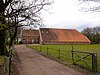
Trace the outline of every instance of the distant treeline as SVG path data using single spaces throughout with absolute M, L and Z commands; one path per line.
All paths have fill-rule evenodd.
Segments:
M 82 32 L 86 37 L 87 35 L 87 37 L 92 43 L 96 44 L 100 44 L 100 26 L 96 27 L 90 28 L 84 28 L 86 29 L 82 30 Z

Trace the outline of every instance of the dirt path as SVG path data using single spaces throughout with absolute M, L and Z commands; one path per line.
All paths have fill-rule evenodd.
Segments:
M 72 69 L 68 68 L 68 67 L 61 64 L 55 61 L 45 57 L 33 51 L 33 50 L 26 47 L 24 46 L 26 45 L 17 45 L 19 46 L 15 46 L 15 53 L 16 51 L 18 58 L 17 56 L 17 60 L 18 60 L 20 61 L 16 63 L 16 67 L 17 65 L 16 70 L 17 71 L 18 70 L 19 72 L 20 73 L 15 75 L 83 75 L 81 73 L 77 72 Z

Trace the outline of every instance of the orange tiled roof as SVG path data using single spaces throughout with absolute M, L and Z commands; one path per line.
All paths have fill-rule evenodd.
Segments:
M 78 42 L 76 43 L 80 42 L 78 43 L 83 42 L 90 43 L 91 41 L 85 36 L 76 30 L 74 29 L 63 29 L 49 28 L 40 28 L 41 35 L 42 41 L 51 42 L 49 41 L 63 42 Z
M 22 36 L 38 36 L 39 35 L 39 31 L 37 30 L 23 30 L 22 32 Z

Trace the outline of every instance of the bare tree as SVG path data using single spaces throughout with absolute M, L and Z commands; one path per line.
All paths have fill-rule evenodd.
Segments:
M 31 25 L 29 24 L 34 25 L 40 25 L 41 20 L 40 13 L 41 10 L 44 9 L 44 6 L 49 5 L 52 3 L 48 0 L 32 0 L 34 1 L 30 0 L 26 1 L 27 0 L 0 0 L 0 7 L 1 5 L 0 12 L 0 36 L 3 36 L 1 37 L 0 38 L 0 54 L 4 54 L 5 44 L 5 39 L 9 31 L 10 38 L 10 42 L 9 47 L 12 46 L 13 41 L 15 38 L 17 34 L 18 27 L 20 27 L 26 25 Z
M 96 43 L 100 43 L 100 25 L 99 27 L 87 28 L 83 29 L 82 33 L 88 37 L 91 41 L 92 42 L 98 44 Z
M 82 33 L 86 35 L 92 42 L 96 43 L 100 43 L 99 39 L 100 41 L 100 27 L 94 27 L 92 28 L 87 28 L 82 31 Z M 84 5 L 85 9 L 86 10 L 82 10 L 88 12 L 88 11 L 99 12 L 100 12 L 100 0 L 80 0 L 78 1 L 83 1 L 81 2 L 86 4 L 86 3 L 91 7 L 86 8 Z M 92 2 L 92 6 L 91 4 Z M 94 4 L 94 5 L 93 6 L 93 4 Z
M 92 2 L 96 3 L 98 5 L 90 7 L 86 10 L 84 11 L 91 11 L 100 12 L 100 0 L 78 0 L 81 1 L 84 3 L 87 3 L 88 5 Z

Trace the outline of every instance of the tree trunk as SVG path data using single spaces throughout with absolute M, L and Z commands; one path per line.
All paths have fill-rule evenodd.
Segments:
M 16 25 L 14 34 L 10 36 L 10 42 L 9 47 L 10 49 L 13 45 L 14 41 L 15 40 L 17 35 L 18 27 Z
M 5 9 L 2 1 L 0 1 L 0 55 L 4 55 L 5 53 L 6 48 L 5 43 L 6 33 L 4 28 L 5 26 L 5 19 L 4 15 Z
M 0 30 L 0 55 L 2 55 L 6 54 L 6 50 L 5 41 L 5 30 Z

